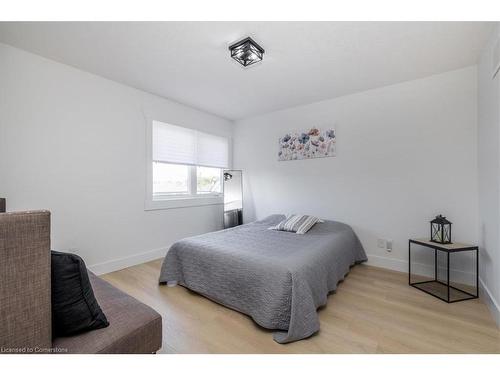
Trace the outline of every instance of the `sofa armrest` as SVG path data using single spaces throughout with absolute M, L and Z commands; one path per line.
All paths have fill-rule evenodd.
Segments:
M 0 213 L 0 352 L 6 353 L 10 352 L 35 353 L 51 348 L 51 301 L 50 212 L 46 211 Z

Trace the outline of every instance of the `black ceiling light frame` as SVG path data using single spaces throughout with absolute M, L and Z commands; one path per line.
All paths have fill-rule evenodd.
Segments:
M 247 37 L 231 45 L 229 49 L 231 53 L 231 57 L 245 67 L 247 67 L 256 63 L 262 61 L 264 53 L 265 53 L 264 49 L 251 38 Z

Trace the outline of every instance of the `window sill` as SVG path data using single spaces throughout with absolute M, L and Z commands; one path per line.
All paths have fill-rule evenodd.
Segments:
M 212 205 L 222 205 L 224 201 L 223 195 L 211 196 L 197 196 L 179 197 L 175 197 L 160 199 L 153 199 L 145 201 L 145 211 L 159 210 L 180 208 L 193 207 Z

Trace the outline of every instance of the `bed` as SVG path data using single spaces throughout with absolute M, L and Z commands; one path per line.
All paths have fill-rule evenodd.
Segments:
M 159 280 L 161 284 L 178 284 L 207 297 L 225 306 L 250 316 L 258 325 L 274 331 L 273 339 L 279 343 L 287 343 L 307 338 L 319 330 L 317 308 L 326 304 L 328 294 L 336 289 L 338 284 L 348 272 L 350 267 L 367 259 L 363 247 L 351 227 L 340 222 L 326 221 L 316 224 L 304 235 L 268 229 L 284 219 L 285 215 L 272 215 L 264 219 L 240 226 L 184 239 L 173 244 L 167 253 L 163 262 Z

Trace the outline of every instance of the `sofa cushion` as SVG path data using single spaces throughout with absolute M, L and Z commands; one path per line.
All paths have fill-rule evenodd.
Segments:
M 161 348 L 162 336 L 162 324 L 161 317 L 156 311 L 127 294 L 114 287 L 110 284 L 89 272 L 89 277 L 97 300 L 110 324 L 107 328 L 82 333 L 76 336 L 56 338 L 53 342 L 54 353 L 153 353 Z
M 96 300 L 90 283 L 86 266 L 82 258 L 74 254 L 52 251 L 51 256 L 52 322 L 52 331 L 53 337 L 72 335 L 86 331 L 107 327 L 109 324 L 99 305 Z

